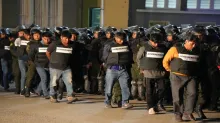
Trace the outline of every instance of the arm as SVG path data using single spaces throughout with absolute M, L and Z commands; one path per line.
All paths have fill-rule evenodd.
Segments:
M 47 57 L 50 61 L 51 53 L 47 51 L 46 54 Z
M 54 43 L 52 43 L 48 46 L 47 50 L 46 55 L 49 60 L 50 60 L 51 56 L 51 53 L 55 50 L 55 46 Z
M 141 47 L 140 47 L 138 52 L 137 55 L 136 61 L 138 65 L 139 69 L 140 67 L 140 59 L 143 58 L 144 50 L 145 52 L 145 47 L 143 46 Z
M 104 46 L 102 57 L 102 61 L 105 62 L 106 62 L 109 54 L 110 48 L 110 44 L 109 46 L 108 44 Z
M 170 71 L 170 63 L 174 57 L 176 57 L 178 54 L 177 49 L 174 47 L 173 47 L 169 50 L 168 51 L 163 60 L 163 67 L 167 70 L 165 71 Z

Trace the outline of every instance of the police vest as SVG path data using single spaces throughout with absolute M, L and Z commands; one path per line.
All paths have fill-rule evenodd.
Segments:
M 43 43 L 39 43 L 36 49 L 37 49 L 37 52 L 35 56 L 35 61 L 33 61 L 37 64 L 35 65 L 40 65 L 40 67 L 47 68 L 49 63 L 49 61 L 46 55 L 46 53 L 48 46 L 46 45 L 41 44 Z
M 65 70 L 68 66 L 69 68 L 69 60 L 71 56 L 72 52 L 72 47 L 70 46 L 66 46 L 68 47 L 63 46 L 61 42 L 56 42 L 55 45 L 55 52 L 54 50 L 51 54 L 50 65 L 50 67 L 53 68 L 61 70 Z
M 190 76 L 194 76 L 198 74 L 198 67 L 199 63 L 198 65 L 199 56 L 200 52 L 199 54 L 199 48 L 195 48 L 191 51 L 186 50 L 184 46 L 182 44 L 178 44 L 177 43 L 176 48 L 178 52 L 178 58 L 174 58 L 171 62 L 170 64 L 171 70 L 171 72 L 174 72 L 184 74 Z
M 165 46 L 161 45 L 163 46 L 158 46 L 158 48 L 154 48 L 147 43 L 145 46 L 145 49 L 144 56 L 140 61 L 140 68 L 144 70 L 151 70 L 164 71 L 164 69 L 162 63 L 163 58 L 167 50 Z
M 113 43 L 111 44 L 110 45 L 110 52 L 106 62 L 107 66 L 118 65 L 124 66 L 129 65 L 131 64 L 132 60 L 131 60 L 132 58 L 131 53 L 129 49 L 128 45 L 121 45 Z

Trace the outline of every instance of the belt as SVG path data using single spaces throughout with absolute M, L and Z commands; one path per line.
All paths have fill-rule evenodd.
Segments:
M 109 69 L 116 70 L 120 70 L 125 69 L 125 66 L 115 65 L 112 66 L 111 65 Z

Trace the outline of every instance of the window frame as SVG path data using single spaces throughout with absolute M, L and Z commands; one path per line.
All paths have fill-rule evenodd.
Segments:
M 166 9 L 171 10 L 176 10 L 180 8 L 181 7 L 178 7 L 179 2 L 180 4 L 180 0 L 176 0 L 176 8 L 169 8 L 168 4 L 169 6 L 169 0 L 164 0 L 164 8 L 158 8 L 157 5 L 157 0 L 153 0 L 153 7 L 146 7 L 146 0 L 145 1 L 145 9 L 158 9 L 159 10 L 164 9 L 168 10 Z
M 208 11 L 219 11 L 220 9 L 214 9 L 214 0 L 210 0 L 210 8 L 208 9 L 201 8 L 201 0 L 197 0 L 197 7 L 195 9 L 191 8 L 187 8 L 187 5 L 186 7 L 188 11 L 194 11 L 198 10 L 196 11 L 200 10 L 201 12 L 201 10 Z M 187 0 L 186 1 L 186 6 L 187 4 Z

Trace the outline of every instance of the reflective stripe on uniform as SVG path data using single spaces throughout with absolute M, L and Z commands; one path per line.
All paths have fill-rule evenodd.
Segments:
M 148 58 L 163 58 L 164 54 L 163 52 L 151 52 L 147 51 L 146 56 Z
M 198 62 L 198 60 L 199 56 L 197 55 L 181 54 L 179 53 L 178 55 L 180 56 L 178 57 L 184 61 L 197 62 Z
M 25 46 L 30 42 L 26 40 L 25 40 L 21 40 L 21 45 L 25 45 Z
M 4 46 L 5 51 L 6 50 L 10 50 L 10 46 Z
M 128 46 L 122 46 L 120 47 L 112 47 L 111 49 L 112 53 L 126 52 L 129 52 Z
M 47 49 L 47 47 L 39 47 L 38 50 L 38 52 L 42 53 L 46 53 Z
M 72 54 L 72 48 L 69 48 L 57 47 L 56 50 L 57 53 L 63 53 L 68 54 Z

